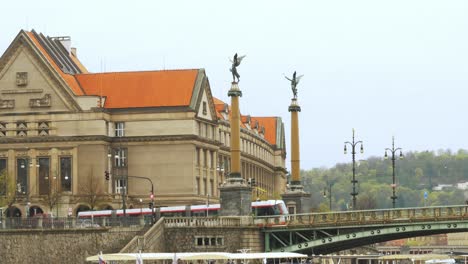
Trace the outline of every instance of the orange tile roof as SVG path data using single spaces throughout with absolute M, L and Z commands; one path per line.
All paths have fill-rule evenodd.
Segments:
M 252 130 L 256 130 L 253 126 L 258 122 L 258 128 L 256 129 L 259 133 L 261 131 L 261 127 L 265 127 L 265 132 L 264 137 L 266 141 L 273 145 L 277 145 L 277 135 L 276 137 L 277 129 L 277 117 L 251 117 L 251 126 Z M 224 110 L 225 103 L 217 98 L 213 97 L 213 102 L 214 102 L 218 117 L 221 116 L 219 112 Z M 241 127 L 247 129 L 244 123 L 246 122 L 249 115 L 241 115 Z
M 84 95 L 84 94 L 82 90 L 73 75 L 67 74 L 62 71 L 42 46 L 36 38 L 32 32 L 27 32 L 26 30 L 27 35 L 32 41 L 34 44 L 46 58 L 48 61 L 53 67 L 60 75 L 76 95 Z
M 107 97 L 104 107 L 109 108 L 157 107 L 172 106 L 189 106 L 198 72 L 198 70 L 192 69 L 190 70 L 143 71 L 137 72 L 123 72 L 90 74 L 79 74 L 75 75 L 79 83 L 87 95 L 95 95 Z
M 277 117 L 252 117 L 252 119 L 257 120 L 259 123 L 259 130 L 261 126 L 265 127 L 265 132 L 264 136 L 265 138 L 270 144 L 275 145 L 277 144 L 277 135 L 276 137 L 277 129 Z
M 225 120 L 224 116 L 220 113 L 226 110 L 225 109 L 226 103 L 218 99 L 219 98 L 212 97 L 213 99 L 214 105 L 215 103 L 215 108 L 218 119 L 220 119 Z

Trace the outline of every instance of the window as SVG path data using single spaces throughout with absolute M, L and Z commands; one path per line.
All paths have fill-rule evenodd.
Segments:
M 114 166 L 117 167 L 127 167 L 127 149 L 115 149 L 114 152 Z
M 203 102 L 203 115 L 206 115 L 207 113 L 207 103 L 205 102 Z
M 0 183 L 2 184 L 0 187 L 0 196 L 5 195 L 7 191 L 7 177 L 6 179 L 7 171 L 7 159 L 0 159 Z
M 208 167 L 207 164 L 208 166 L 207 156 L 208 158 L 207 153 L 207 151 L 205 150 L 203 150 L 203 161 L 204 159 L 203 167 L 206 167 L 204 168 Z
M 70 157 L 60 157 L 60 176 L 61 190 L 62 192 L 67 191 L 71 191 L 72 168 L 72 158 Z
M 200 149 L 198 148 L 196 148 L 196 165 L 199 166 L 200 166 Z
M 115 125 L 115 136 L 117 137 L 121 137 L 125 136 L 125 123 L 123 122 L 116 122 Z
M 46 195 L 49 193 L 50 185 L 50 158 L 48 157 L 39 157 L 41 158 L 37 158 L 37 161 L 39 166 L 38 171 L 38 175 L 39 191 L 39 195 Z
M 125 194 L 126 186 L 127 186 L 126 181 L 125 179 L 119 179 L 117 180 L 116 181 L 116 193 L 121 194 Z
M 195 246 L 200 247 L 215 247 L 224 246 L 224 239 L 223 237 L 211 236 L 204 236 L 198 237 L 198 236 L 194 238 L 194 242 Z
M 17 178 L 16 184 L 16 188 L 17 194 L 22 195 L 26 195 L 28 188 L 27 183 L 28 183 L 27 179 L 28 175 L 29 163 L 27 158 L 18 158 L 17 161 L 17 175 L 16 180 Z

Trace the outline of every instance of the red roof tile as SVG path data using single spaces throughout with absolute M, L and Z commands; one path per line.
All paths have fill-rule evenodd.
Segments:
M 81 74 L 75 75 L 79 83 L 87 95 L 95 95 L 107 97 L 104 107 L 109 108 L 157 107 L 172 106 L 189 106 L 195 84 L 198 70 L 190 70 L 145 71 L 137 72 L 122 72 L 110 73 L 88 74 Z

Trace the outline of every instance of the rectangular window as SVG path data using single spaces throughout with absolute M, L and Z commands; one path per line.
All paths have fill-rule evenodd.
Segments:
M 116 181 L 116 193 L 121 194 L 125 194 L 127 183 L 126 185 L 126 180 L 124 179 L 119 179 L 117 180 Z
M 198 148 L 196 148 L 196 165 L 199 166 L 200 166 L 200 149 Z
M 203 167 L 204 167 L 206 168 L 208 164 L 206 163 L 208 163 L 207 158 L 208 160 L 207 151 L 208 150 L 203 150 L 203 160 L 204 158 Z
M 203 102 L 203 115 L 206 115 L 207 113 L 207 103 L 205 102 Z
M 50 158 L 48 157 L 41 157 L 36 159 L 39 166 L 38 171 L 38 175 L 39 191 L 39 195 L 46 195 L 49 193 L 50 185 Z
M 207 185 L 207 181 L 205 177 L 203 180 L 204 190 L 204 194 L 207 195 L 208 193 L 207 192 L 208 190 Z
M 115 149 L 114 152 L 114 166 L 117 167 L 127 167 L 127 149 Z
M 17 194 L 22 195 L 26 195 L 27 193 L 28 188 L 27 184 L 28 182 L 27 177 L 28 175 L 29 163 L 27 158 L 18 158 L 17 161 L 17 175 L 16 180 L 17 178 L 16 184 L 16 188 Z
M 61 190 L 62 192 L 67 191 L 71 191 L 72 168 L 72 158 L 70 157 L 60 157 L 60 174 Z
M 125 136 L 125 123 L 123 122 L 116 122 L 115 125 L 115 136 L 117 137 L 121 137 Z
M 0 184 L 2 184 L 0 187 L 0 196 L 5 195 L 7 192 L 7 159 L 0 159 Z

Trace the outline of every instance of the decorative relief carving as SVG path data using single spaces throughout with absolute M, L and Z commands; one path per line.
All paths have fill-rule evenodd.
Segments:
M 51 96 L 50 94 L 46 94 L 41 98 L 30 99 L 30 100 L 29 104 L 31 108 L 49 107 L 51 106 Z
M 4 100 L 0 99 L 0 109 L 13 109 L 15 106 L 15 100 Z
M 16 85 L 19 86 L 27 86 L 28 82 L 28 72 L 17 72 L 16 75 Z

